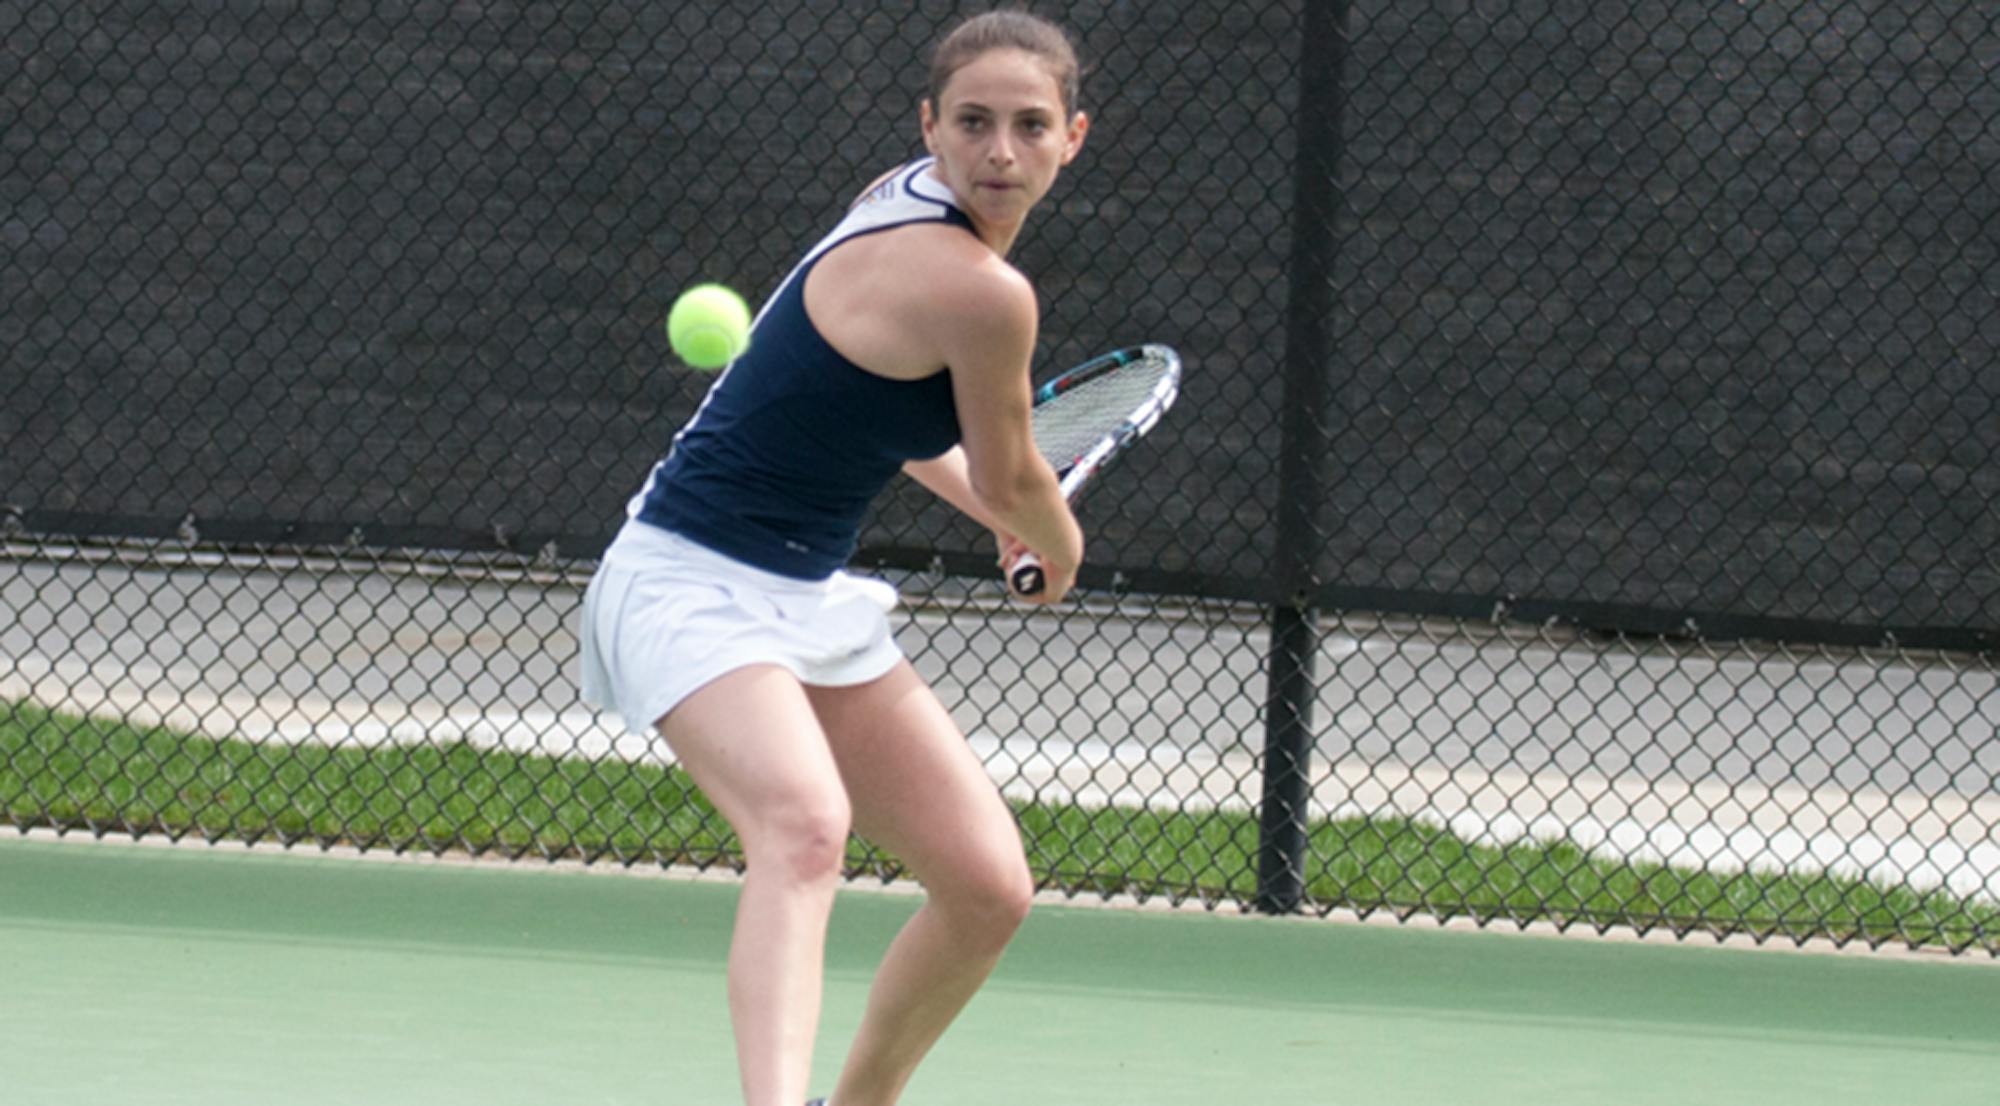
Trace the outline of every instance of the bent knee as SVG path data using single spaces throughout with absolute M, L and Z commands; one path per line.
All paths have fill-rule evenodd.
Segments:
M 789 804 L 768 814 L 756 829 L 743 832 L 746 860 L 751 867 L 803 882 L 831 881 L 838 878 L 844 870 L 847 842 L 851 826 L 851 813 L 844 801 L 826 800 Z
M 1035 894 L 1035 885 L 1024 858 L 1015 857 L 987 862 L 976 872 L 962 873 L 947 893 L 932 892 L 933 901 L 952 916 L 957 932 L 1003 945 L 1014 935 L 1029 914 Z

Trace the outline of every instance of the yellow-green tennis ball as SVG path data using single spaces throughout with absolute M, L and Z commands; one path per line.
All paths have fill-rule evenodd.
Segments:
M 741 356 L 748 346 L 751 316 L 745 301 L 733 290 L 718 284 L 703 284 L 688 289 L 672 305 L 666 323 L 671 347 L 680 358 L 691 367 L 708 370 L 721 368 Z

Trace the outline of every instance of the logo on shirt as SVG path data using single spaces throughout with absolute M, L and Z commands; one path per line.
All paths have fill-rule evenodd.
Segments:
M 895 179 L 891 178 L 866 193 L 854 206 L 859 207 L 886 201 L 892 198 L 895 194 Z

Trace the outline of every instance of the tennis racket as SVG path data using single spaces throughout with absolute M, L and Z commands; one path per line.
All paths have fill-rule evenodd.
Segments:
M 1074 504 L 1084 486 L 1113 459 L 1149 431 L 1177 398 L 1182 366 L 1178 353 L 1164 345 L 1148 344 L 1111 352 L 1086 362 L 1037 387 L 1033 397 L 1032 430 L 1039 452 L 1056 472 L 1064 498 Z M 1038 558 L 1031 551 L 1017 558 L 1008 575 L 1009 588 L 1023 597 L 1039 594 L 1046 586 L 1046 575 Z

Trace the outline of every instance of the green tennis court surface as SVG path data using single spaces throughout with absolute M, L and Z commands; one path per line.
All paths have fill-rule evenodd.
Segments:
M 153 1104 L 734 1104 L 737 1100 L 721 970 L 734 886 L 538 867 L 403 863 L 193 847 L 171 849 L 16 839 L 0 840 L 0 987 L 9 1017 L 0 1032 L 0 1103 L 10 1106 Z M 905 1097 L 910 1106 L 1133 1103 L 1442 1104 L 1978 1104 L 2000 1103 L 2000 968 L 1988 963 L 1819 955 L 1184 914 L 1044 906 Z M 852 891 L 835 914 L 819 1086 L 829 1086 L 873 962 L 914 899 Z

